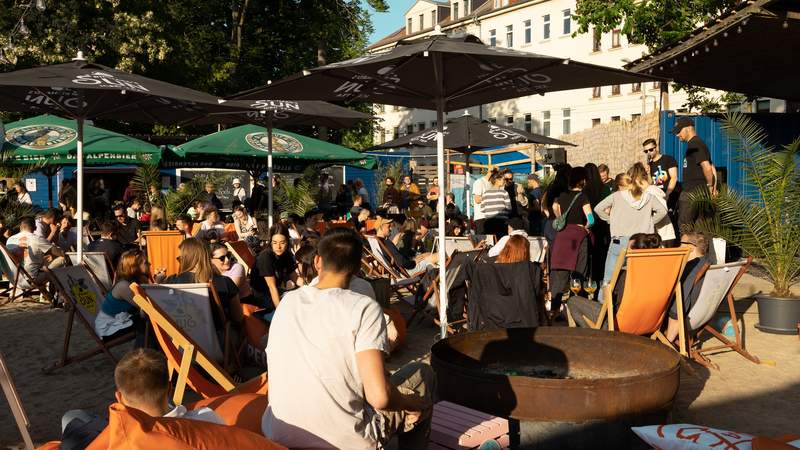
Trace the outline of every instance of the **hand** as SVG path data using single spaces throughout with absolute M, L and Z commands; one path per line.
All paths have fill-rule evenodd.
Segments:
M 165 277 L 166 275 L 166 268 L 158 268 L 155 273 L 155 277 Z
M 712 197 L 716 197 L 718 193 L 716 186 L 717 185 L 713 185 L 709 187 L 710 193 Z

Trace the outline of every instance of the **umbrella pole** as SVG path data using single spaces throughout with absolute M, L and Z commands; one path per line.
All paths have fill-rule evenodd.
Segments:
M 269 118 L 267 123 L 268 145 L 268 215 L 268 226 L 271 228 L 273 224 L 273 156 L 272 122 Z
M 83 250 L 83 220 L 84 180 L 83 182 L 84 175 L 83 144 L 84 118 L 80 117 L 76 119 L 77 123 L 77 201 L 77 205 L 76 232 L 78 237 L 77 244 L 77 257 L 78 263 L 82 262 Z M 81 94 L 78 101 L 82 104 L 83 99 Z
M 439 242 L 438 251 L 439 291 L 439 317 L 441 328 L 441 338 L 446 338 L 448 326 L 448 297 L 446 275 L 446 259 L 447 255 L 446 244 L 445 215 L 445 196 L 440 193 L 437 204 Z M 441 184 L 445 179 L 444 137 L 443 133 L 444 127 L 444 76 L 440 52 L 432 54 L 434 71 L 439 90 L 439 96 L 436 103 L 437 109 L 437 174 Z

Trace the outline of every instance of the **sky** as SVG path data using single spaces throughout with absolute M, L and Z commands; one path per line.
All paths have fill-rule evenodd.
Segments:
M 384 13 L 378 13 L 368 6 L 365 1 L 361 1 L 371 14 L 374 31 L 369 40 L 370 44 L 391 33 L 402 27 L 404 22 L 404 13 L 414 4 L 416 0 L 387 0 L 389 7 L 389 11 Z

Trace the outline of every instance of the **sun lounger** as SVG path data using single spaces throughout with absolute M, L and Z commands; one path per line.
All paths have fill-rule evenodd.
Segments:
M 252 251 L 245 241 L 235 241 L 233 242 L 226 242 L 226 246 L 235 259 L 244 267 L 246 276 L 255 265 L 256 258 Z
M 82 262 L 77 259 L 77 252 L 67 252 L 70 261 L 73 266 L 82 264 L 87 268 L 89 272 L 97 281 L 104 292 L 108 292 L 111 288 L 113 284 L 113 279 L 114 273 L 113 266 L 107 255 L 101 252 L 84 252 Z
M 130 341 L 135 337 L 133 332 L 106 342 L 96 333 L 94 325 L 96 316 L 100 309 L 105 295 L 104 291 L 98 284 L 96 279 L 83 264 L 74 266 L 65 266 L 50 270 L 46 269 L 50 275 L 53 285 L 68 307 L 68 314 L 62 350 L 60 358 L 56 363 L 43 370 L 48 373 L 75 362 L 79 362 L 90 358 L 98 354 L 105 353 L 115 364 L 117 360 L 109 349 Z M 96 345 L 92 348 L 74 357 L 69 357 L 69 349 L 73 325 L 76 320 L 83 325 Z
M 204 398 L 217 397 L 237 388 L 231 376 L 221 367 L 215 361 L 194 338 L 179 325 L 149 294 L 144 287 L 134 283 L 130 286 L 134 296 L 134 301 L 148 317 L 157 340 L 168 361 L 169 370 L 178 374 L 173 399 L 174 404 L 182 404 L 186 385 Z M 266 374 L 246 383 L 237 390 L 244 392 L 255 392 L 266 391 Z M 195 368 L 194 364 L 198 365 L 205 371 L 205 375 Z
M 510 442 L 508 420 L 494 416 L 446 401 L 441 401 L 434 405 L 431 423 L 429 450 L 444 449 L 476 449 L 485 443 L 494 440 L 503 449 L 509 448 Z
M 760 363 L 759 359 L 745 350 L 740 331 L 732 293 L 734 287 L 741 277 L 749 268 L 752 258 L 726 264 L 712 265 L 705 272 L 697 301 L 688 312 L 689 344 L 690 356 L 700 364 L 717 369 L 720 368 L 708 359 L 707 354 L 727 350 L 734 350 L 745 358 L 755 363 Z M 723 300 L 727 300 L 728 307 L 735 336 L 735 342 L 730 340 L 709 324 L 716 314 Z M 706 331 L 723 344 L 712 347 L 700 348 L 699 336 Z
M 1 293 L 7 295 L 7 303 L 13 302 L 17 298 L 23 298 L 36 292 L 41 293 L 47 300 L 52 300 L 45 284 L 39 284 L 35 280 L 27 271 L 24 267 L 24 259 L 16 259 L 4 244 L 0 244 L 0 269 L 9 282 L 9 286 Z
M 412 276 L 408 273 L 406 269 L 396 264 L 391 258 L 390 254 L 383 243 L 375 236 L 366 236 L 368 246 L 365 246 L 365 252 L 377 266 L 377 275 L 386 276 L 390 278 L 392 287 L 394 291 L 401 299 L 403 298 L 398 291 L 404 288 L 409 290 L 413 294 L 418 288 L 423 274 L 419 274 Z
M 158 269 L 166 269 L 165 276 L 169 276 L 179 273 L 179 262 L 177 258 L 179 255 L 179 245 L 183 241 L 184 237 L 183 233 L 176 230 L 170 231 L 150 231 L 142 233 L 146 243 L 147 257 L 151 267 L 151 276 L 153 276 Z
M 584 318 L 589 325 L 599 330 L 605 319 L 611 332 L 615 330 L 631 334 L 646 336 L 659 340 L 667 345 L 672 346 L 660 330 L 667 313 L 670 301 L 674 296 L 677 307 L 679 328 L 679 350 L 682 355 L 688 356 L 687 344 L 684 325 L 685 321 L 680 279 L 687 261 L 689 249 L 679 248 L 628 250 L 620 254 L 615 266 L 611 281 L 607 289 L 607 295 L 597 318 Z M 615 312 L 610 292 L 613 292 L 625 261 L 627 266 L 623 295 Z
M 26 450 L 33 450 L 34 446 L 29 432 L 30 424 L 17 391 L 9 370 L 7 366 L 2 352 L 0 352 L 0 386 L 8 403 L 15 421 L 22 437 Z

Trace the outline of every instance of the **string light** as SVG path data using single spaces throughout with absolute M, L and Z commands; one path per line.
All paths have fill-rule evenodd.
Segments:
M 26 37 L 30 35 L 30 31 L 26 25 L 24 21 L 24 19 L 21 19 L 19 23 L 18 30 L 19 34 Z
M 36 0 L 35 5 L 38 11 L 42 12 L 46 10 L 46 5 L 45 0 Z

